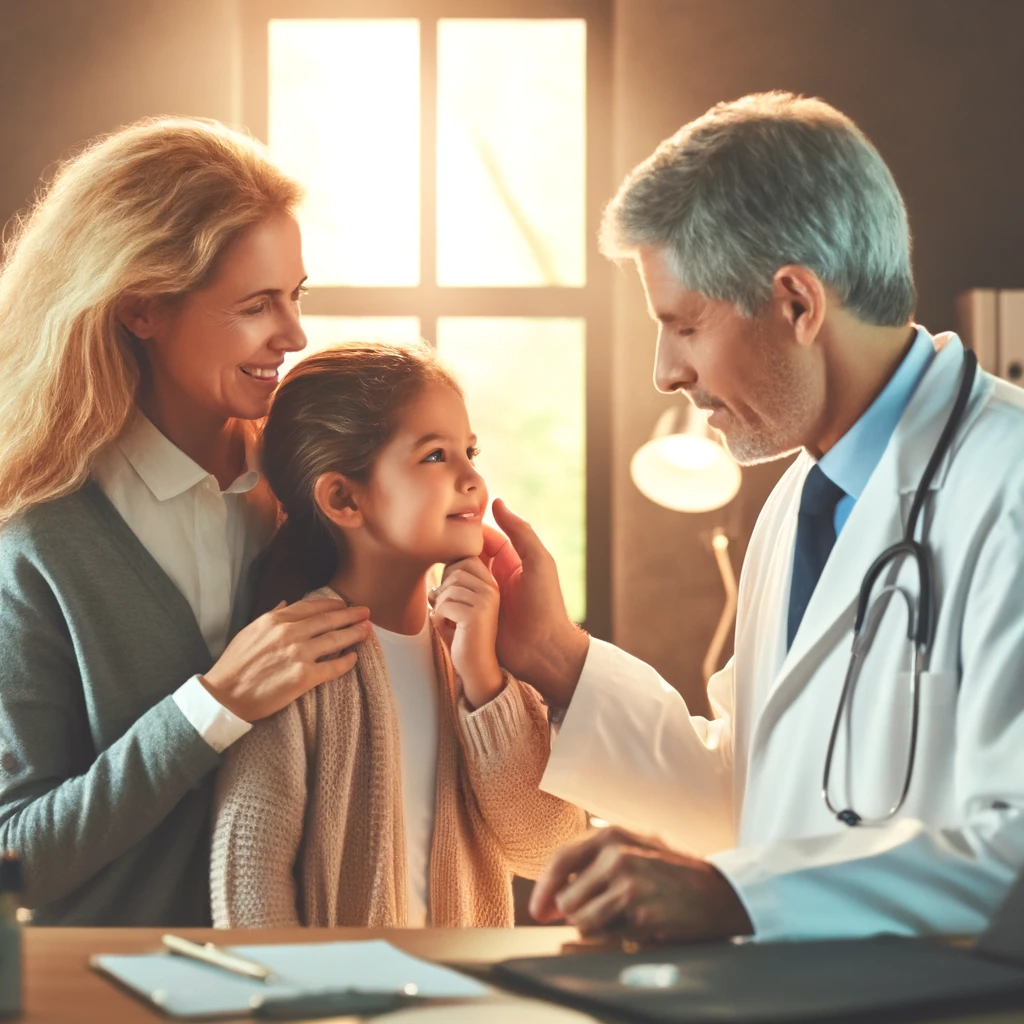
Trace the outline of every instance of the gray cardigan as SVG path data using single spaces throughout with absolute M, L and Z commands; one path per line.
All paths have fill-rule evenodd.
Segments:
M 25 865 L 25 900 L 38 924 L 109 926 L 200 926 L 210 922 L 208 887 L 209 827 L 214 769 L 221 760 L 183 715 L 170 695 L 191 676 L 208 670 L 213 661 L 188 603 L 96 485 L 91 482 L 76 493 L 35 507 L 0 531 L 0 848 L 16 849 Z M 245 622 L 251 588 L 242 586 L 235 607 L 231 635 Z

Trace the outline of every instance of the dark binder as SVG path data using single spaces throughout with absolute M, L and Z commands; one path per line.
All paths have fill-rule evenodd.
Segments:
M 598 954 L 509 960 L 495 966 L 498 982 L 625 1020 L 698 1024 L 774 1024 L 821 1021 L 911 1020 L 1024 1006 L 1024 876 L 1022 872 L 987 929 L 972 946 L 957 946 L 933 940 L 884 936 L 871 939 L 781 943 L 721 943 L 657 949 L 631 954 Z M 665 965 L 648 973 L 666 987 L 637 987 L 622 981 L 623 970 L 640 965 Z

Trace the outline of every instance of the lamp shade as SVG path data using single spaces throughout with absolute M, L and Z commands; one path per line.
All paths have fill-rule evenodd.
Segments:
M 657 421 L 650 440 L 638 449 L 631 460 L 630 472 L 635 485 L 647 498 L 664 507 L 678 511 L 699 512 L 714 510 L 727 504 L 737 493 L 742 480 L 739 467 L 718 436 L 708 425 L 706 415 L 687 400 L 683 406 L 668 409 Z

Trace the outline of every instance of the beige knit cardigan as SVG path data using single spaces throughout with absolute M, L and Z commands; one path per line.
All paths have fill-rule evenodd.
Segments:
M 211 859 L 211 903 L 216 927 L 345 926 L 402 927 L 407 921 L 407 878 L 398 718 L 380 644 L 373 635 L 360 648 L 357 666 L 343 676 L 313 689 L 272 717 L 260 721 L 228 750 L 217 781 Z M 512 925 L 512 873 L 535 878 L 553 851 L 582 832 L 586 821 L 582 810 L 538 790 L 549 752 L 548 725 L 542 702 L 533 689 L 507 675 L 503 691 L 474 712 L 461 696 L 446 645 L 432 630 L 438 692 L 438 739 L 435 817 L 428 880 L 428 925 L 439 927 Z M 339 596 L 324 587 L 306 599 Z

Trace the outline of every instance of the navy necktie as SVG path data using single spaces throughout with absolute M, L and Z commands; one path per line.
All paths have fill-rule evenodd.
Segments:
M 833 482 L 815 465 L 805 479 L 798 519 L 788 617 L 787 646 L 791 646 L 810 599 L 836 539 L 834 516 L 837 504 L 845 496 L 845 492 Z

